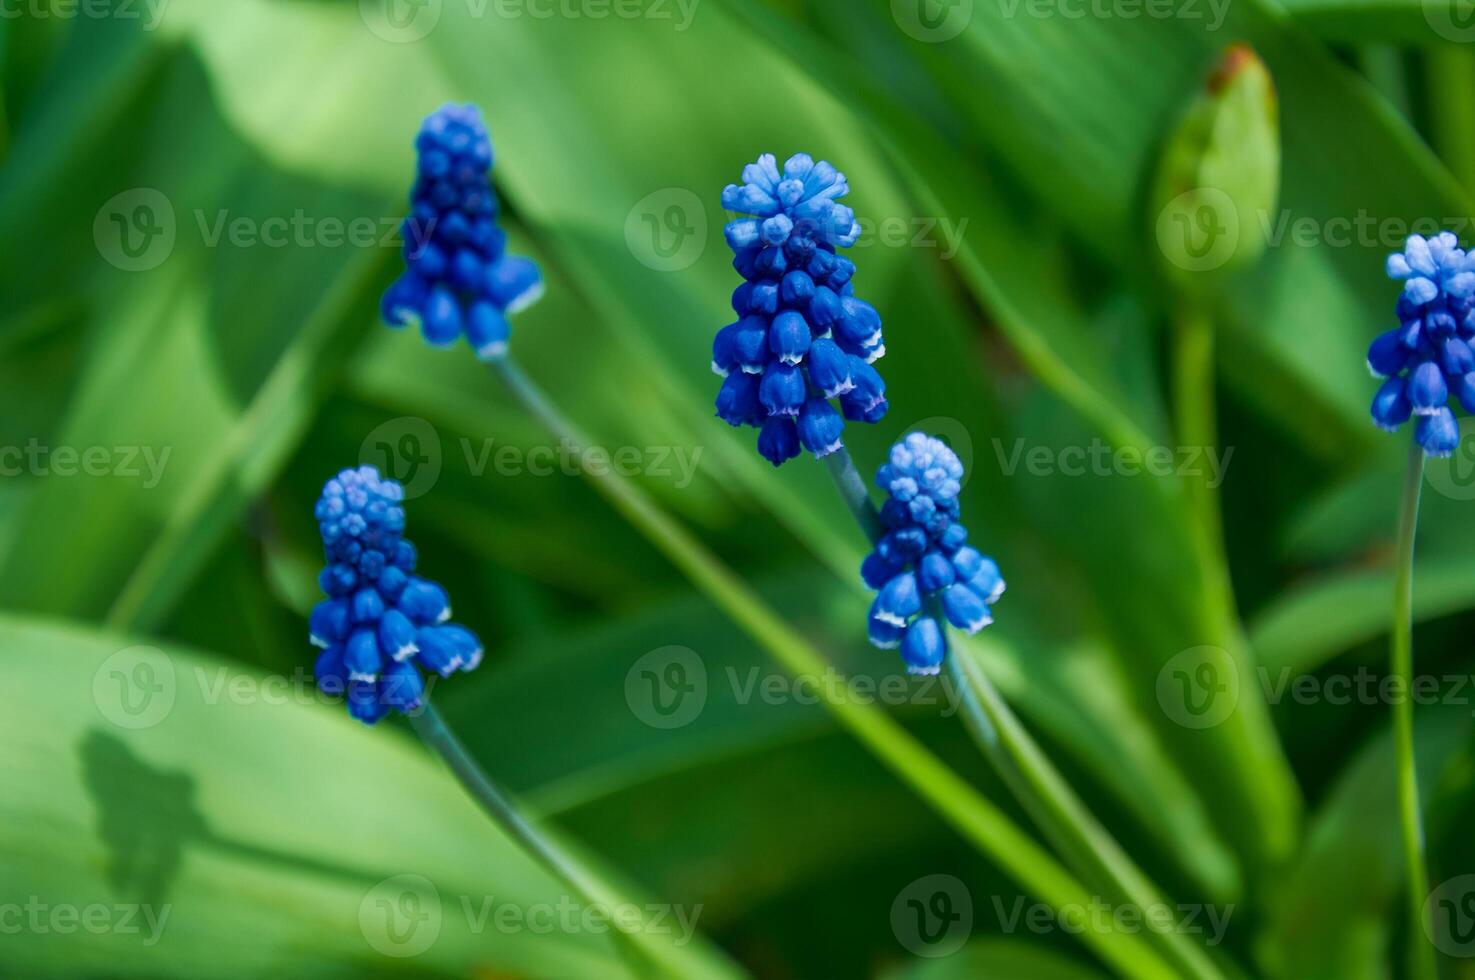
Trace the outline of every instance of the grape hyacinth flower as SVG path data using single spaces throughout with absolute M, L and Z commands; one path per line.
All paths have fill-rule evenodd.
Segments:
M 497 225 L 498 203 L 489 175 L 494 153 L 480 111 L 473 105 L 448 104 L 426 118 L 417 137 L 418 175 L 411 196 L 412 212 L 403 225 L 406 272 L 387 290 L 382 302 L 382 317 L 393 328 L 418 323 L 428 344 L 446 348 L 464 334 L 479 358 L 490 361 L 506 356 L 510 333 L 507 317 L 532 305 L 544 294 L 541 273 L 533 260 L 506 254 L 506 233 Z
M 900 648 L 910 674 L 938 674 L 947 650 L 944 629 L 934 616 L 938 608 L 952 625 L 973 635 L 993 621 L 990 608 L 1006 589 L 997 564 L 967 544 L 967 530 L 959 521 L 959 491 L 964 468 L 955 453 L 938 439 L 913 432 L 891 448 L 889 462 L 880 467 L 876 482 L 889 495 L 880 513 L 886 531 L 863 564 L 861 573 L 868 586 L 879 592 L 868 617 L 871 643 L 883 649 Z
M 351 715 L 372 726 L 392 709 L 410 713 L 421 706 L 426 690 L 418 666 L 445 678 L 458 670 L 473 670 L 482 658 L 482 645 L 472 632 L 449 622 L 451 611 L 446 593 L 437 583 L 415 576 L 416 550 L 404 537 L 403 486 L 382 476 L 371 466 L 343 470 L 327 483 L 315 508 L 327 561 L 319 581 L 328 598 L 316 605 L 310 617 L 310 642 L 324 649 L 315 666 L 319 685 L 326 694 L 346 696 Z
M 801 447 L 822 458 L 841 449 L 845 420 L 875 423 L 887 410 L 884 382 L 872 364 L 885 353 L 880 316 L 874 308 L 853 294 L 854 263 L 837 252 L 854 244 L 861 232 L 852 209 L 837 202 L 850 190 L 846 178 L 831 165 L 801 153 L 789 159 L 780 173 L 775 156 L 767 153 L 743 170 L 743 185 L 728 185 L 722 196 L 724 209 L 743 215 L 726 226 L 726 239 L 735 253 L 734 266 L 744 279 L 731 300 L 738 320 L 717 332 L 713 347 L 713 370 L 724 379 L 717 398 L 717 415 L 731 425 L 759 427 L 758 451 L 776 467 L 799 454 Z M 830 402 L 839 400 L 840 413 Z
M 1403 250 L 1388 257 L 1387 274 L 1405 283 L 1396 308 L 1400 326 L 1377 336 L 1369 349 L 1368 364 L 1374 375 L 1385 379 L 1372 402 L 1372 415 L 1377 426 L 1395 432 L 1413 416 L 1418 416 L 1415 438 L 1429 456 L 1449 457 L 1459 445 L 1460 433 L 1448 400 L 1455 397 L 1467 412 L 1475 412 L 1475 255 L 1460 248 L 1454 234 L 1445 231 L 1432 238 L 1410 235 Z

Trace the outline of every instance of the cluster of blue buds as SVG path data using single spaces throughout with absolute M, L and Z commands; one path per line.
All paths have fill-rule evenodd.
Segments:
M 841 449 L 844 420 L 878 422 L 887 410 L 883 380 L 871 364 L 885 354 L 879 313 L 853 294 L 854 263 L 836 252 L 855 243 L 861 232 L 852 209 L 836 202 L 850 190 L 843 173 L 802 153 L 789 159 L 780 173 L 775 156 L 767 153 L 743 170 L 743 185 L 728 185 L 722 197 L 724 209 L 747 216 L 726 225 L 726 238 L 735 253 L 734 265 L 745 281 L 734 293 L 732 304 L 738 320 L 717 332 L 713 347 L 713 370 L 725 379 L 717 397 L 717 415 L 731 425 L 759 427 L 758 451 L 776 467 L 799 454 L 801 445 L 819 458 Z M 838 398 L 844 419 L 829 402 Z
M 392 709 L 407 712 L 419 708 L 426 692 L 417 664 L 443 677 L 476 667 L 482 656 L 481 642 L 467 629 L 451 624 L 447 594 L 438 584 L 415 576 L 416 551 L 402 536 L 405 524 L 402 485 L 383 478 L 372 466 L 343 470 L 327 483 L 315 511 L 328 560 L 319 581 L 328 598 L 315 606 L 310 619 L 310 641 L 323 649 L 315 669 L 321 690 L 335 696 L 346 695 L 351 715 L 373 725 Z
M 1373 400 L 1372 415 L 1377 425 L 1388 431 L 1396 431 L 1414 415 L 1418 416 L 1415 438 L 1430 456 L 1450 456 L 1458 446 L 1461 436 L 1448 400 L 1453 394 L 1468 412 L 1475 412 L 1475 295 L 1475 255 L 1460 248 L 1454 235 L 1446 231 L 1430 239 L 1410 235 L 1402 252 L 1392 254 L 1387 261 L 1388 276 L 1405 283 L 1396 308 L 1400 326 L 1377 337 L 1369 349 L 1368 364 L 1375 376 L 1386 378 Z
M 418 175 L 411 197 L 412 209 L 403 226 L 406 272 L 385 292 L 381 312 L 387 324 L 397 327 L 418 322 L 427 342 L 438 347 L 449 346 L 464 334 L 479 357 L 491 361 L 506 355 L 511 330 L 506 317 L 531 305 L 542 296 L 543 284 L 538 266 L 530 259 L 506 255 L 506 235 L 497 224 L 498 204 L 489 176 L 494 154 L 480 113 L 474 105 L 446 105 L 426 119 L 417 137 Z
M 876 482 L 889 496 L 880 513 L 886 531 L 862 566 L 862 575 L 868 586 L 879 592 L 868 617 L 871 643 L 886 650 L 899 647 L 910 674 L 937 674 L 948 650 L 943 630 L 934 615 L 939 605 L 949 623 L 973 635 L 993 621 L 990 606 L 1001 597 L 1006 587 L 997 564 L 967 544 L 968 530 L 959 522 L 959 496 L 963 467 L 955 453 L 938 439 L 914 432 L 892 447 L 888 463 L 880 467 Z

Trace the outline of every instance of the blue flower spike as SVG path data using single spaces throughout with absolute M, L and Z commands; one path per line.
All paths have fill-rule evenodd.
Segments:
M 333 696 L 345 696 L 352 716 L 372 726 L 391 711 L 410 712 L 422 706 L 426 691 L 420 668 L 444 677 L 476 668 L 482 657 L 482 645 L 472 632 L 449 622 L 451 613 L 447 594 L 439 585 L 415 575 L 416 550 L 404 537 L 403 486 L 382 476 L 371 466 L 345 470 L 327 482 L 315 509 L 327 560 L 319 582 L 328 597 L 314 608 L 309 621 L 310 642 L 323 649 L 315 669 L 320 689 Z
M 418 171 L 411 197 L 411 213 L 403 225 L 406 271 L 384 294 L 381 315 L 392 328 L 418 324 L 426 341 L 436 347 L 449 347 L 464 335 L 480 359 L 492 362 L 506 356 L 510 336 L 509 317 L 535 303 L 544 294 L 540 268 L 530 259 L 506 254 L 506 235 L 497 224 L 498 203 L 489 175 L 494 155 L 481 113 L 474 105 L 447 104 L 426 119 L 417 137 Z
M 893 446 L 888 462 L 879 468 L 876 482 L 889 496 L 880 513 L 886 531 L 862 566 L 862 578 L 878 593 L 868 617 L 871 643 L 883 649 L 899 649 L 910 674 L 938 674 L 947 651 L 945 632 L 932 612 L 939 610 L 949 624 L 972 635 L 993 622 L 991 607 L 1006 589 L 997 564 L 967 544 L 967 529 L 959 522 L 959 500 L 963 467 L 955 453 L 938 439 L 914 432 Z
M 1368 364 L 1374 376 L 1385 379 L 1372 402 L 1372 417 L 1377 426 L 1393 433 L 1416 416 L 1415 439 L 1430 457 L 1450 457 L 1459 445 L 1460 431 L 1449 402 L 1452 397 L 1468 412 L 1475 413 L 1475 254 L 1461 249 L 1455 235 L 1445 231 L 1433 237 L 1409 236 L 1403 250 L 1387 258 L 1388 277 L 1404 283 L 1396 310 L 1399 326 L 1378 336 L 1369 347 Z
M 713 370 L 724 379 L 717 398 L 717 416 L 732 425 L 759 428 L 758 451 L 776 467 L 799 454 L 801 447 L 820 458 L 842 449 L 845 421 L 878 422 L 887 411 L 884 383 L 872 364 L 885 354 L 880 315 L 853 292 L 854 264 L 837 252 L 854 244 L 861 232 L 852 209 L 837 202 L 850 191 L 845 176 L 832 166 L 801 153 L 789 159 L 780 171 L 776 157 L 766 154 L 743 170 L 743 183 L 725 188 L 723 207 L 742 216 L 726 225 L 726 239 L 735 253 L 734 266 L 744 279 L 731 301 L 738 320 L 717 332 L 713 348 Z M 829 403 L 839 400 L 839 412 Z

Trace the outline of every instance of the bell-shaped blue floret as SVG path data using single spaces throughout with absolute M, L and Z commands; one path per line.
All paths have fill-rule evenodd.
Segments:
M 916 576 L 909 572 L 904 572 L 895 576 L 881 588 L 871 608 L 870 618 L 898 626 L 903 626 L 922 609 L 922 600 Z
M 789 310 L 775 317 L 769 329 L 769 351 L 781 364 L 795 366 L 801 364 L 811 345 L 811 334 L 808 324 L 800 314 Z
M 1368 368 L 1376 377 L 1386 377 L 1399 373 L 1406 365 L 1412 352 L 1402 341 L 1402 329 L 1395 329 L 1380 335 L 1372 342 L 1368 354 Z
M 1438 365 L 1432 361 L 1426 361 L 1419 364 L 1411 373 L 1408 386 L 1408 396 L 1412 404 L 1414 413 L 1418 415 L 1431 415 L 1445 406 L 1449 395 L 1448 387 L 1443 374 Z
M 478 358 L 484 361 L 494 361 L 505 357 L 509 347 L 510 327 L 506 318 L 494 305 L 488 302 L 478 302 L 472 306 L 466 324 L 467 338 Z
M 786 416 L 775 416 L 765 420 L 761 429 L 758 442 L 758 449 L 761 455 L 776 467 L 798 455 L 800 451 L 800 442 L 797 427 L 793 419 Z
M 868 620 L 867 628 L 869 641 L 879 649 L 894 649 L 898 648 L 905 633 L 905 628 L 889 622 L 884 622 L 873 617 Z
M 806 387 L 803 373 L 798 367 L 772 362 L 765 370 L 760 384 L 759 397 L 769 416 L 797 416 L 806 399 Z
M 348 603 L 340 599 L 327 599 L 317 604 L 310 615 L 309 624 L 310 641 L 317 646 L 326 648 L 345 639 L 348 634 L 350 620 Z
M 404 712 L 416 710 L 422 705 L 425 689 L 423 680 L 415 664 L 411 662 L 396 662 L 389 665 L 380 681 L 379 687 L 381 700 L 387 708 Z
M 938 673 L 947 651 L 946 642 L 938 623 L 932 617 L 919 617 L 906 630 L 901 647 L 902 656 L 909 673 L 916 675 L 934 675 Z
M 463 328 L 463 316 L 461 308 L 448 288 L 436 288 L 431 293 L 426 306 L 422 322 L 422 333 L 426 341 L 433 346 L 446 347 L 454 343 L 461 335 Z
M 1402 377 L 1394 376 L 1385 380 L 1374 397 L 1372 408 L 1372 417 L 1378 427 L 1390 432 L 1396 431 L 1412 416 L 1413 406 L 1407 395 L 1407 381 Z
M 935 592 L 946 588 L 954 583 L 956 576 L 951 562 L 938 550 L 931 550 L 924 555 L 919 565 L 918 580 L 923 591 L 929 593 Z
M 762 316 L 749 316 L 738 322 L 732 335 L 733 355 L 739 368 L 746 373 L 755 374 L 762 374 L 768 361 L 767 339 L 768 335 L 768 321 Z
M 1460 434 L 1459 427 L 1451 410 L 1446 407 L 1442 407 L 1434 412 L 1421 417 L 1416 430 L 1416 439 L 1428 455 L 1434 457 L 1450 457 L 1460 444 Z
M 525 257 L 504 255 L 487 267 L 482 286 L 485 295 L 507 315 L 514 315 L 528 308 L 541 298 L 545 288 L 539 268 L 536 263 Z
M 845 422 L 829 403 L 821 398 L 810 398 L 805 403 L 799 415 L 798 426 L 801 442 L 805 448 L 818 458 L 822 458 L 838 451 L 843 446 L 842 439 Z
M 352 680 L 372 681 L 377 679 L 382 669 L 383 663 L 374 628 L 358 628 L 351 634 L 345 646 L 344 655 L 344 665 Z
M 986 601 L 965 584 L 955 584 L 946 588 L 942 594 L 942 603 L 946 617 L 953 626 L 972 634 L 976 633 L 991 623 L 993 618 Z
M 846 394 L 855 388 L 850 355 L 845 354 L 832 339 L 822 338 L 813 341 L 808 351 L 807 360 L 810 381 L 826 399 L 832 399 Z
M 319 687 L 323 692 L 331 696 L 341 696 L 345 693 L 348 678 L 344 660 L 344 647 L 340 644 L 335 644 L 323 650 L 315 662 L 314 674 Z
M 363 723 L 371 725 L 375 724 L 388 714 L 390 708 L 380 699 L 378 683 L 361 680 L 350 680 L 348 684 L 348 694 L 347 699 L 350 715 Z
M 981 560 L 977 571 L 967 579 L 967 585 L 989 604 L 996 602 L 1005 592 L 1006 584 L 997 564 L 993 559 L 985 557 Z
M 904 566 L 899 564 L 888 561 L 876 552 L 872 552 L 862 563 L 861 571 L 862 577 L 868 587 L 874 590 L 879 590 L 895 576 L 903 570 Z
M 716 405 L 718 417 L 735 427 L 753 424 L 765 416 L 766 412 L 759 399 L 760 382 L 757 376 L 740 372 L 729 373 L 719 390 Z
M 416 628 L 407 616 L 398 609 L 388 609 L 379 621 L 378 634 L 380 649 L 384 656 L 394 661 L 404 661 L 412 657 L 417 650 L 416 641 Z
M 414 577 L 406 587 L 399 600 L 398 607 L 417 625 L 427 625 L 440 623 L 449 619 L 451 615 L 448 597 L 443 589 L 435 583 Z

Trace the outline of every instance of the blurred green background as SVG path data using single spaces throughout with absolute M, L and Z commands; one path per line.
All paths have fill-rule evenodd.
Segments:
M 321 557 L 311 504 L 337 468 L 374 462 L 410 486 L 409 535 L 489 651 L 479 672 L 447 683 L 436 699 L 485 766 L 630 894 L 695 915 L 700 934 L 679 950 L 690 976 L 1078 979 L 1107 974 L 1065 928 L 1019 925 L 1021 891 L 789 683 L 755 643 L 576 475 L 530 471 L 552 442 L 464 348 L 440 353 L 378 325 L 377 297 L 393 278 L 419 119 L 447 100 L 476 101 L 488 117 L 512 248 L 543 263 L 549 295 L 514 323 L 514 352 L 602 449 L 626 449 L 636 480 L 851 676 L 895 679 L 900 661 L 865 644 L 864 542 L 812 460 L 771 470 L 742 433 L 713 419 L 709 347 L 734 287 L 719 191 L 761 152 L 808 152 L 845 170 L 862 223 L 857 290 L 886 318 L 889 418 L 847 434 L 865 472 L 910 428 L 946 436 L 969 465 L 964 519 L 1010 580 L 994 626 L 970 647 L 1077 790 L 1174 901 L 1229 921 L 1212 953 L 1229 975 L 1309 980 L 1397 977 L 1406 942 L 1384 674 L 1393 523 L 1404 444 L 1368 424 L 1364 345 L 1390 322 L 1395 291 L 1380 269 L 1415 220 L 1469 236 L 1475 148 L 1475 38 L 1466 9 L 1408 0 L 1080 2 L 884 0 L 8 0 L 0 5 L 0 465 L 0 657 L 8 695 L 0 724 L 0 977 L 605 977 L 620 969 L 605 936 L 588 929 L 498 928 L 487 909 L 550 907 L 559 888 L 502 839 L 402 725 L 365 730 L 311 692 L 305 622 Z M 1168 695 L 1185 652 L 1223 642 L 1177 471 L 1155 477 L 1121 461 L 1174 441 L 1165 364 L 1172 303 L 1148 192 L 1163 140 L 1232 40 L 1262 55 L 1280 92 L 1281 208 L 1239 224 L 1269 246 L 1215 304 L 1228 569 L 1259 674 L 1237 691 L 1232 720 L 1200 727 Z M 1430 465 L 1417 571 L 1417 665 L 1439 692 L 1417 711 L 1432 877 L 1459 911 L 1475 903 L 1473 684 L 1475 438 L 1451 462 Z M 1027 827 L 935 690 L 911 681 L 886 709 Z M 642 670 L 675 657 L 706 677 L 701 704 L 673 725 L 641 699 Z M 936 895 L 934 875 L 971 920 L 919 939 L 907 900 Z M 1447 977 L 1475 977 L 1462 936 L 1473 915 L 1442 937 Z M 1079 452 L 1110 460 L 1105 472 L 1071 475 Z

